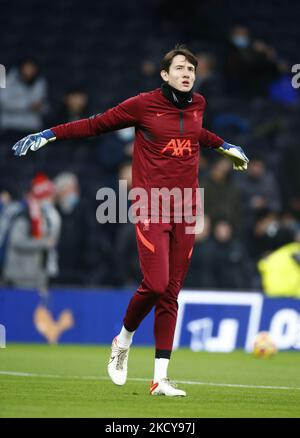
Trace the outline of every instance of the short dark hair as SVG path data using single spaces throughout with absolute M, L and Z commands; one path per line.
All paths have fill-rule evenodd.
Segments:
M 181 44 L 177 44 L 172 50 L 167 53 L 166 53 L 161 62 L 160 71 L 164 70 L 168 72 L 174 57 L 178 55 L 183 55 L 193 66 L 194 64 L 195 70 L 196 70 L 198 63 L 198 61 L 196 57 L 185 45 Z

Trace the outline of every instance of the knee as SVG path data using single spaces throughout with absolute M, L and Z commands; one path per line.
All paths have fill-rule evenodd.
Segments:
M 165 293 L 168 287 L 168 282 L 161 282 L 154 285 L 153 289 L 152 289 L 155 294 L 160 297 Z
M 168 287 L 169 282 L 167 278 L 163 279 L 153 279 L 148 286 L 152 293 L 153 293 L 159 297 L 161 297 L 166 291 Z
M 176 297 L 177 300 L 177 298 L 179 293 L 183 285 L 181 281 L 176 279 L 171 279 L 168 285 L 168 289 L 170 293 L 170 295 Z

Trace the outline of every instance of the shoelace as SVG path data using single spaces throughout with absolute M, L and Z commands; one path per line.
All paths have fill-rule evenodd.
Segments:
M 163 378 L 165 379 L 162 379 L 162 381 L 170 385 L 171 387 L 176 388 L 177 388 L 177 385 L 173 382 L 167 378 Z
M 129 350 L 125 349 L 127 350 L 121 350 L 118 355 L 117 357 L 117 361 L 116 368 L 118 370 L 122 370 L 123 368 L 124 361 L 126 357 L 127 351 Z

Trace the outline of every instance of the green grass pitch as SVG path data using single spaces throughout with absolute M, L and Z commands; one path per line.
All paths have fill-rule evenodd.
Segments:
M 300 417 L 300 352 L 282 352 L 272 359 L 257 359 L 240 351 L 229 354 L 194 353 L 184 348 L 174 352 L 168 373 L 189 395 L 185 398 L 152 397 L 147 394 L 153 368 L 153 349 L 135 347 L 131 350 L 129 360 L 129 378 L 127 384 L 122 387 L 115 386 L 107 379 L 106 368 L 110 347 L 26 345 L 11 344 L 5 349 L 0 349 L 0 417 L 82 417 L 127 418 L 137 417 L 154 418 L 170 418 L 211 417 L 215 418 L 244 417 Z

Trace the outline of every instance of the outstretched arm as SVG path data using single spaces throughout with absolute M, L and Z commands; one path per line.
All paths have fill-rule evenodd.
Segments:
M 232 161 L 234 170 L 246 170 L 249 160 L 241 147 L 225 142 L 224 140 L 213 133 L 203 128 L 201 131 L 199 142 L 202 146 L 206 147 L 213 148 L 219 153 L 228 158 Z
M 101 114 L 85 119 L 59 125 L 38 133 L 32 134 L 22 139 L 12 147 L 16 156 L 24 156 L 29 150 L 36 151 L 50 142 L 57 140 L 83 138 L 95 136 L 99 134 L 137 125 L 140 120 L 142 111 L 141 96 L 136 96 L 125 101 Z

